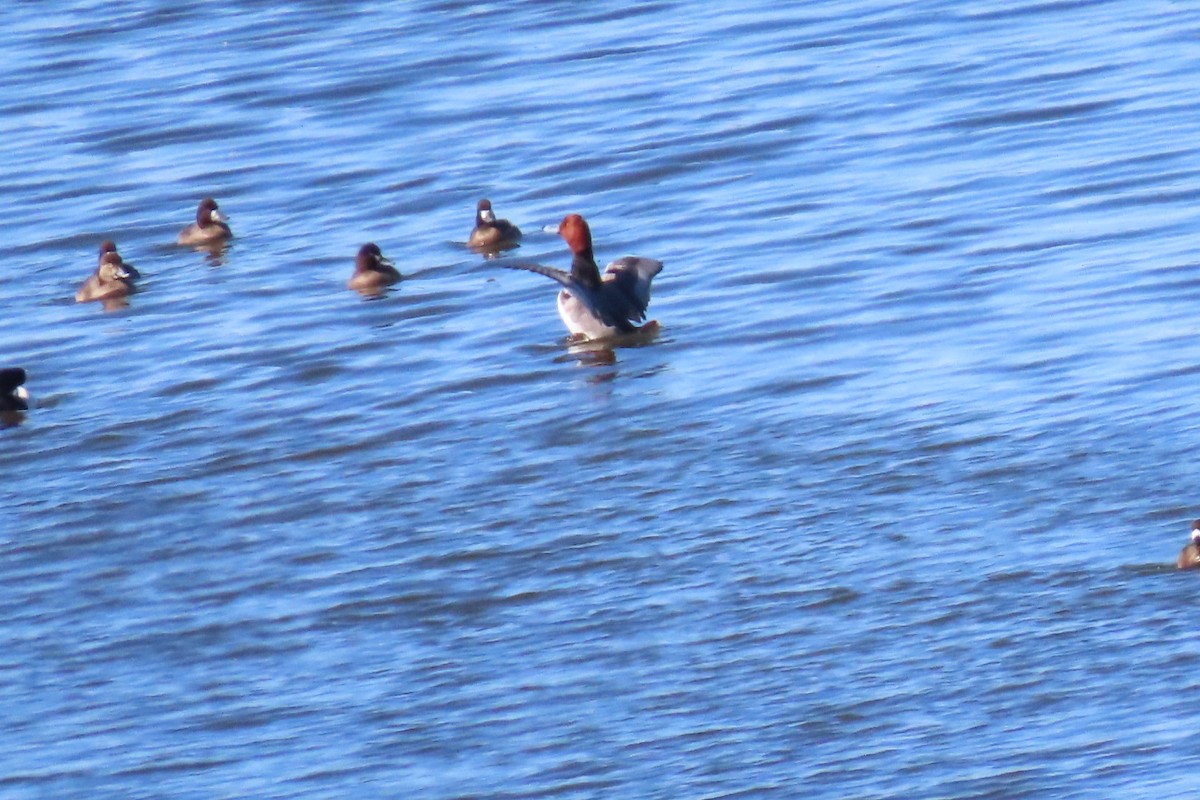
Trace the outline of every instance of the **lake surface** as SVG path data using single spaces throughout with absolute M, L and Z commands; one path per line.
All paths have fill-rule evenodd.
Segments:
M 1194 456 L 1200 449 L 1200 210 L 1200 7 L 1184 2 L 621 2 L 159 3 L 12 4 L 1 33 L 0 178 L 7 234 L 0 276 L 0 366 L 25 366 L 36 404 L 20 426 L 0 430 L 0 796 L 8 798 L 1194 798 L 1200 649 L 1191 616 L 1200 578 L 1172 569 L 1200 503 Z M 663 327 L 654 340 L 609 351 L 567 347 L 550 280 L 488 261 L 463 247 L 480 196 L 526 231 L 518 257 L 566 267 L 569 252 L 545 227 L 576 211 L 590 220 L 600 262 L 631 253 L 665 261 L 649 312 Z M 106 237 L 142 272 L 141 291 L 120 311 L 71 302 Z M 204 195 L 217 197 L 238 238 L 218 259 L 172 244 Z M 345 289 L 358 246 L 375 240 L 407 278 L 378 300 Z

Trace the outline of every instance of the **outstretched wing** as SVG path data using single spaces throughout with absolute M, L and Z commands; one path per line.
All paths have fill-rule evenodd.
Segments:
M 566 271 L 536 263 L 501 260 L 496 260 L 495 263 L 506 268 L 531 271 L 548 277 L 568 287 L 572 280 L 570 273 Z
M 612 314 L 597 306 L 595 297 L 578 284 L 569 272 L 556 268 L 529 262 L 501 262 L 500 266 L 512 269 L 519 269 L 534 272 L 550 278 L 561 284 L 565 290 L 578 300 L 582 304 L 594 315 L 609 325 L 616 327 L 628 324 L 621 320 L 617 320 L 613 318 Z
M 646 258 L 628 256 L 613 261 L 606 266 L 604 279 L 608 300 L 614 307 L 614 312 L 623 315 L 625 319 L 640 321 L 645 319 L 645 313 L 650 300 L 650 291 L 651 281 L 663 268 L 662 262 Z

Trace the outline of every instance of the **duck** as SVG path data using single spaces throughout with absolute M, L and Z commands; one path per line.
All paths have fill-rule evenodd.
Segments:
M 27 378 L 25 369 L 20 368 L 0 368 L 0 412 L 12 412 L 28 410 L 29 395 L 23 385 Z
M 1177 561 L 1177 566 L 1180 570 L 1184 570 L 1200 568 L 1200 520 L 1197 520 L 1192 523 L 1192 527 L 1190 537 L 1190 541 L 1181 551 Z
M 177 239 L 177 244 L 182 245 L 217 246 L 221 245 L 232 236 L 232 231 L 226 223 L 227 218 L 219 211 L 217 202 L 211 196 L 202 200 L 197 208 L 196 222 L 188 226 L 181 231 Z
M 391 261 L 384 257 L 379 247 L 374 243 L 367 243 L 360 248 L 356 256 L 354 272 L 347 284 L 348 288 L 367 294 L 377 293 L 385 287 L 400 280 L 402 276 Z
M 102 254 L 97 270 L 80 286 L 74 297 L 77 303 L 99 300 L 105 301 L 121 299 L 133 292 L 132 274 L 123 263 L 121 257 L 115 251 Z
M 557 310 L 572 339 L 578 341 L 605 339 L 620 335 L 656 331 L 659 326 L 654 320 L 641 326 L 634 324 L 645 320 L 652 280 L 664 268 L 661 261 L 642 257 L 626 256 L 609 263 L 602 276 L 594 257 L 590 228 L 581 215 L 572 213 L 566 215 L 557 227 L 557 233 L 565 240 L 573 255 L 570 272 L 538 264 L 512 263 L 503 266 L 532 271 L 553 279 L 563 286 L 557 297 Z
M 99 250 L 99 258 L 101 262 L 107 253 L 117 253 L 117 245 L 111 240 L 104 240 L 100 243 Z M 121 264 L 129 274 L 129 278 L 136 279 L 141 277 L 140 272 L 133 267 L 133 265 L 126 262 L 122 259 Z
M 477 249 L 498 249 L 515 247 L 521 236 L 519 228 L 507 220 L 503 219 L 496 219 L 490 200 L 485 198 L 478 201 L 475 225 L 468 239 L 468 246 Z

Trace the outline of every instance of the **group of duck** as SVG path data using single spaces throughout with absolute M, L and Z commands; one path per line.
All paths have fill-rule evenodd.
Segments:
M 528 262 L 504 261 L 501 266 L 532 271 L 547 276 L 561 285 L 557 300 L 558 313 L 569 332 L 571 341 L 607 340 L 634 334 L 651 334 L 659 330 L 656 321 L 644 322 L 653 278 L 662 270 L 662 262 L 647 258 L 628 256 L 610 262 L 602 274 L 595 260 L 590 229 L 580 214 L 567 214 L 554 230 L 564 239 L 572 253 L 570 271 Z M 123 304 L 129 295 L 135 293 L 139 271 L 122 259 L 113 240 L 100 243 L 98 267 L 79 288 L 74 296 L 77 303 L 101 301 L 108 307 Z M 508 220 L 496 218 L 490 200 L 482 199 L 477 202 L 475 224 L 466 243 L 472 250 L 491 256 L 517 246 L 522 234 L 519 228 Z M 198 205 L 195 221 L 182 230 L 175 241 L 179 245 L 219 251 L 234 237 L 227 219 L 213 198 L 205 197 Z M 375 243 L 366 243 L 359 249 L 348 287 L 365 294 L 376 294 L 403 277 Z M 26 371 L 19 368 L 0 369 L 0 414 L 19 413 L 28 410 L 28 394 L 25 389 Z
M 105 240 L 100 243 L 99 261 L 96 271 L 80 286 L 75 296 L 76 302 L 108 301 L 119 301 L 136 291 L 134 281 L 142 276 L 132 265 L 123 261 L 114 242 L 110 240 Z M 232 231 L 214 199 L 205 197 L 200 203 L 197 210 L 196 221 L 182 230 L 176 240 L 179 245 L 213 248 L 221 248 L 233 236 Z
M 532 271 L 550 277 L 562 286 L 557 298 L 557 311 L 575 342 L 657 331 L 658 325 L 653 321 L 642 324 L 650 298 L 651 281 L 662 270 L 662 262 L 646 258 L 627 256 L 610 262 L 602 275 L 594 257 L 590 228 L 580 214 L 567 214 L 555 229 L 573 252 L 570 271 L 532 263 L 510 262 L 502 266 Z M 101 242 L 98 268 L 81 286 L 75 296 L 77 302 L 120 300 L 134 292 L 138 271 L 122 260 L 112 240 Z M 475 251 L 492 254 L 517 246 L 522 234 L 519 228 L 507 220 L 496 218 L 490 200 L 482 199 L 477 202 L 475 223 L 466 244 Z M 182 230 L 176 239 L 178 245 L 220 249 L 234 234 L 213 198 L 204 198 L 197 208 L 196 221 Z M 376 293 L 403 278 L 374 242 L 361 246 L 347 287 L 365 293 Z M 0 415 L 7 416 L 28 410 L 29 395 L 24 387 L 27 377 L 24 368 L 0 368 Z M 1189 542 L 1181 551 L 1176 564 L 1180 570 L 1200 569 L 1200 518 L 1192 523 Z
M 651 281 L 662 270 L 662 262 L 652 259 L 628 256 L 610 262 L 602 275 L 595 260 L 590 229 L 580 214 L 567 214 L 555 230 L 573 252 L 570 271 L 527 262 L 502 263 L 508 267 L 532 271 L 546 276 L 562 285 L 557 300 L 558 313 L 574 340 L 593 340 L 657 331 L 657 322 L 642 324 L 650 298 Z M 139 272 L 121 258 L 113 241 L 102 241 L 97 269 L 76 291 L 75 302 L 120 302 L 134 291 Z M 519 228 L 507 220 L 497 218 L 488 198 L 477 202 L 475 224 L 467 240 L 468 248 L 492 255 L 517 246 L 522 234 Z M 234 235 L 216 201 L 210 197 L 199 202 L 195 221 L 182 230 L 175 241 L 179 245 L 212 249 L 222 248 Z M 375 243 L 366 243 L 359 249 L 348 287 L 364 293 L 377 293 L 403 277 Z

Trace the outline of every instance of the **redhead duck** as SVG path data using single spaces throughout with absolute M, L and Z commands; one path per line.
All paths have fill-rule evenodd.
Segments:
M 99 258 L 102 262 L 106 253 L 117 253 L 117 248 L 115 244 L 112 240 L 105 240 L 100 243 L 99 250 Z M 131 279 L 137 279 L 141 277 L 140 272 L 133 267 L 133 265 L 122 260 L 121 263 Z
M 579 214 L 567 214 L 556 229 L 572 250 L 573 258 L 570 272 L 535 264 L 513 264 L 505 266 L 529 270 L 547 276 L 563 285 L 557 299 L 558 313 L 574 339 L 598 339 L 637 332 L 657 330 L 657 323 L 652 321 L 640 327 L 633 323 L 643 321 L 650 298 L 650 282 L 663 269 L 662 261 L 628 256 L 609 262 L 602 277 L 595 260 L 589 226 Z
M 26 371 L 21 368 L 2 368 L 0 372 L 0 412 L 24 411 L 28 409 L 28 403 L 29 395 L 23 385 L 26 380 Z
M 378 293 L 386 286 L 400 280 L 402 276 L 390 260 L 386 259 L 377 245 L 373 243 L 366 243 L 360 249 L 356 257 L 354 272 L 348 282 L 347 287 L 366 294 Z
M 196 216 L 196 222 L 188 226 L 181 231 L 177 239 L 177 244 L 184 245 L 217 246 L 221 245 L 232 236 L 232 231 L 226 223 L 227 218 L 218 210 L 218 206 L 215 200 L 211 198 L 205 198 L 199 204 Z
M 1190 537 L 1190 542 L 1181 551 L 1177 561 L 1177 567 L 1182 570 L 1200 568 L 1200 520 L 1193 521 Z
M 507 220 L 496 219 L 489 199 L 480 199 L 477 204 L 477 211 L 474 228 L 471 233 L 468 240 L 468 246 L 477 249 L 501 249 L 515 247 L 517 242 L 521 235 L 519 228 Z
M 105 301 L 121 299 L 133 292 L 132 276 L 123 263 L 120 256 L 115 251 L 102 254 L 98 268 L 80 287 L 75 296 L 75 300 L 80 303 L 101 300 Z

